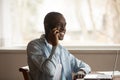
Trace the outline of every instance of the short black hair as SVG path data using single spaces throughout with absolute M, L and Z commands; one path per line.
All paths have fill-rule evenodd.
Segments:
M 50 12 L 45 16 L 44 20 L 44 24 L 45 34 L 47 31 L 46 32 L 47 28 L 48 28 L 52 29 L 56 24 L 54 23 L 60 20 L 58 19 L 64 18 L 62 14 L 58 12 Z
M 57 17 L 63 17 L 63 16 L 61 13 L 57 12 L 50 12 L 45 16 L 44 20 L 44 24 L 47 24 L 45 23 L 49 24 L 53 23 L 51 22 L 57 19 Z

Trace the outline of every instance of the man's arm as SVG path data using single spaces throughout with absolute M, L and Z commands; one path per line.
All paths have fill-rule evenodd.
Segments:
M 53 46 L 55 47 L 52 47 L 51 54 L 50 55 L 41 66 L 41 70 L 45 73 L 53 77 L 55 73 L 56 67 L 57 61 L 56 63 L 57 59 L 56 61 L 57 57 L 55 55 L 56 50 L 57 46 Z
M 56 57 L 54 56 L 56 49 L 56 47 L 53 47 L 51 53 L 50 57 L 51 56 L 52 57 L 46 58 L 45 56 L 42 50 L 43 49 L 38 48 L 41 47 L 37 44 L 33 42 L 34 43 L 30 43 L 27 48 L 27 53 L 30 60 L 31 62 L 32 60 L 35 65 L 35 67 L 36 65 L 38 69 L 44 73 L 52 77 L 54 76 L 56 67 Z
M 58 44 L 58 38 L 59 32 L 58 28 L 54 28 L 50 31 L 49 35 L 46 35 L 46 39 L 48 43 L 52 45 L 52 48 L 49 58 L 45 60 L 45 62 L 41 65 L 42 71 L 51 76 L 54 76 L 55 72 L 57 62 L 56 64 L 56 61 L 58 60 L 56 60 L 58 56 L 55 56 L 56 54 L 55 55 Z
M 58 41 L 59 31 L 57 28 L 53 28 L 47 36 L 47 33 L 45 37 L 47 41 L 47 42 L 51 44 L 52 45 L 52 49 L 49 57 L 47 59 L 44 55 L 43 57 L 43 53 L 41 49 L 38 48 L 41 47 L 37 44 L 34 44 L 34 43 L 30 45 L 29 43 L 27 51 L 28 53 L 28 56 L 31 56 L 31 59 L 38 68 L 44 73 L 52 77 L 54 76 L 56 67 L 57 56 L 55 56 L 56 50 L 58 45 Z M 33 55 L 29 55 L 30 53 Z
M 73 72 L 77 73 L 79 71 L 84 71 L 85 75 L 86 74 L 91 72 L 91 68 L 88 64 L 83 61 L 78 59 L 74 56 L 67 50 L 66 49 L 66 53 L 68 53 L 68 57 L 70 61 Z

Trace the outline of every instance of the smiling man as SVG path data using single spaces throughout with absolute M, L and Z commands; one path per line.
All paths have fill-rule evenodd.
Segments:
M 84 74 L 84 75 L 90 72 L 91 70 L 90 66 L 81 60 L 79 60 L 76 58 L 67 50 L 61 45 L 59 44 L 59 40 L 63 40 L 66 30 L 66 21 L 64 17 L 61 13 L 57 12 L 51 12 L 47 14 L 44 19 L 44 24 L 45 34 L 44 34 L 38 39 L 37 39 L 30 41 L 27 47 L 28 64 L 30 69 L 29 75 L 30 73 L 30 79 L 33 80 L 72 80 L 72 72 L 76 73 L 78 72 Z

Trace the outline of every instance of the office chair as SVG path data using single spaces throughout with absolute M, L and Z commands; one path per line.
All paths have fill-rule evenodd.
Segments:
M 29 67 L 27 66 L 23 66 L 25 67 L 21 67 L 20 66 L 19 71 L 22 72 L 24 79 L 25 80 L 29 80 L 29 76 L 28 71 L 29 73 Z

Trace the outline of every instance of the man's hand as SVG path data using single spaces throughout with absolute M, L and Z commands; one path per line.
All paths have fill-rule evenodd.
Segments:
M 58 40 L 59 32 L 58 28 L 53 28 L 51 32 L 50 33 L 51 42 L 52 46 L 57 46 L 58 44 L 58 42 L 59 38 Z
M 80 69 L 79 73 L 78 71 L 77 73 L 74 77 L 74 80 L 85 78 L 83 77 L 86 75 L 85 71 L 84 71 Z

